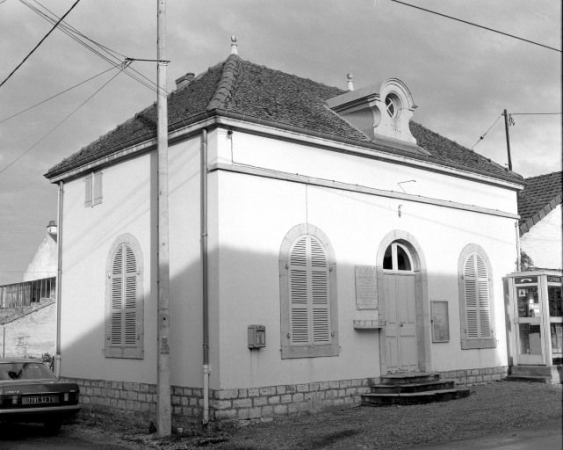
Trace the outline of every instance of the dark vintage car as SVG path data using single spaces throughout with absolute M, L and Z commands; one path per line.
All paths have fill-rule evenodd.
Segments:
M 79 411 L 79 389 L 76 384 L 59 381 L 53 372 L 41 360 L 25 359 L 0 359 L 0 421 L 33 422 L 43 423 L 49 432 L 55 433 L 59 431 L 64 419 L 75 414 Z

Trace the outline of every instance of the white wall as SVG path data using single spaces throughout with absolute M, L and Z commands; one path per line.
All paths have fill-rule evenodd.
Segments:
M 156 349 L 157 337 L 156 229 L 157 206 L 156 199 L 156 153 L 152 152 L 103 169 L 103 202 L 91 208 L 84 208 L 84 182 L 82 177 L 65 184 L 63 236 L 62 326 L 62 375 L 71 377 L 156 383 L 157 367 Z M 200 137 L 171 146 L 169 150 L 170 288 L 170 314 L 171 384 L 201 386 L 202 321 L 201 298 L 201 277 L 199 237 L 199 161 Z M 106 267 L 107 257 L 115 238 L 123 233 L 131 233 L 139 242 L 143 253 L 144 331 L 144 360 L 104 358 L 104 330 Z
M 156 313 L 155 294 L 151 287 L 151 279 L 154 273 L 150 258 L 152 238 L 150 230 L 151 218 L 151 208 L 155 207 L 151 202 L 151 159 L 149 154 L 129 160 L 124 164 L 103 168 L 103 199 L 101 204 L 91 207 L 84 207 L 84 182 L 82 177 L 64 184 L 63 222 L 62 231 L 63 256 L 61 293 L 62 331 L 62 376 L 97 379 L 154 382 L 156 378 L 155 346 L 156 342 L 155 322 L 148 319 Z M 107 258 L 115 238 L 123 233 L 130 233 L 136 237 L 142 249 L 145 272 L 143 276 L 145 331 L 144 338 L 145 356 L 143 360 L 108 359 L 104 355 L 105 333 L 104 326 Z
M 56 237 L 46 233 L 46 236 L 38 248 L 23 277 L 23 281 L 30 281 L 44 278 L 55 277 L 57 274 L 57 246 Z
M 225 132 L 219 132 L 218 141 L 219 146 L 218 161 L 264 168 L 295 174 L 299 174 L 384 190 L 410 194 L 500 210 L 517 215 L 516 190 L 500 189 L 484 183 L 476 183 L 470 180 L 409 166 L 362 157 L 360 164 L 357 156 L 274 139 L 265 140 L 259 136 L 236 132 L 232 134 L 231 139 L 227 139 Z M 415 182 L 402 183 L 411 180 Z
M 561 205 L 558 205 L 536 224 L 525 234 L 521 237 L 521 247 L 532 259 L 536 267 L 561 270 L 563 266 L 562 260 L 563 256 L 562 235 L 562 212 Z
M 352 321 L 357 313 L 355 306 L 354 269 L 356 265 L 376 265 L 376 256 L 382 238 L 393 230 L 402 230 L 415 237 L 423 250 L 428 272 L 428 300 L 449 300 L 451 342 L 431 345 L 432 370 L 444 370 L 507 365 L 501 276 L 514 270 L 516 258 L 516 220 L 438 206 L 234 173 L 220 172 L 218 176 L 218 254 L 217 259 L 220 336 L 220 375 L 222 388 L 228 388 L 300 383 L 316 380 L 333 380 L 379 376 L 379 331 L 355 331 Z M 336 253 L 340 355 L 335 357 L 280 360 L 280 300 L 278 258 L 282 240 L 293 226 L 306 222 L 316 225 L 328 236 Z M 397 169 L 380 162 L 329 153 L 285 143 L 234 134 L 232 154 L 229 141 L 218 134 L 219 158 L 228 164 L 231 153 L 236 163 L 262 167 L 276 167 L 288 172 L 391 189 L 394 182 L 415 176 L 427 195 L 507 211 L 516 211 L 514 191 L 474 183 L 460 178 L 426 173 L 403 167 Z M 499 343 L 496 349 L 462 351 L 460 347 L 457 267 L 461 249 L 472 242 L 485 248 L 493 266 L 495 331 Z M 247 349 L 247 326 L 252 324 L 266 325 L 267 347 L 257 351 Z M 402 216 L 397 215 L 401 204 Z

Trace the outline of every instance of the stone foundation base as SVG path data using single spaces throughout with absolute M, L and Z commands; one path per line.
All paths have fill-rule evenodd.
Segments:
M 467 385 L 482 384 L 488 382 L 501 380 L 506 378 L 508 374 L 508 366 L 501 366 L 499 367 L 475 369 L 454 370 L 450 371 L 438 372 L 443 380 L 453 380 L 458 384 Z
M 380 383 L 380 378 L 364 378 L 334 381 L 325 381 L 291 385 L 282 385 L 252 388 L 217 390 L 209 390 L 209 420 L 216 424 L 232 424 L 241 425 L 270 421 L 277 416 L 301 413 L 313 413 L 333 408 L 345 408 L 361 405 L 361 395 L 370 392 L 371 385 Z M 129 424 L 145 427 L 151 422 L 156 423 L 157 403 L 156 385 L 141 383 L 77 379 L 65 379 L 77 383 L 81 389 L 80 400 L 83 411 L 87 414 L 107 413 L 112 417 L 118 417 Z M 187 429 L 201 425 L 203 414 L 203 389 L 172 386 L 171 391 L 172 419 L 173 427 Z M 459 370 L 439 372 L 443 380 L 455 380 L 457 384 L 472 385 L 504 379 L 507 375 L 508 367 Z

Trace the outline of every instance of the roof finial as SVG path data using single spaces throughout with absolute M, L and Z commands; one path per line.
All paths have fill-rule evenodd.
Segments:
M 231 54 L 238 55 L 238 48 L 237 37 L 236 35 L 232 35 L 231 38 Z
M 353 91 L 354 89 L 353 79 L 353 75 L 352 73 L 348 73 L 347 76 L 347 90 L 349 91 Z

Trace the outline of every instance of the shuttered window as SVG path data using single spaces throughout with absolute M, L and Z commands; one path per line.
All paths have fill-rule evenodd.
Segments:
M 334 275 L 335 265 L 331 263 L 325 246 L 320 238 L 311 234 L 302 234 L 293 239 L 286 238 L 287 242 L 281 247 L 284 254 L 280 255 L 282 284 L 281 288 L 282 350 L 282 358 L 310 357 L 321 356 L 332 356 L 338 353 L 338 348 L 335 330 L 336 314 L 335 297 L 333 292 L 335 281 Z
M 84 203 L 85 207 L 92 207 L 102 203 L 102 171 L 90 172 L 84 179 L 85 191 L 85 199 Z
M 136 254 L 132 236 L 127 235 L 118 240 L 112 249 L 110 265 L 108 273 L 106 333 L 106 357 L 137 358 L 143 358 L 143 308 L 141 291 L 142 287 L 141 278 L 140 256 Z
M 492 313 L 492 285 L 490 265 L 484 251 L 474 244 L 465 248 L 460 259 L 461 278 L 460 283 L 460 315 L 462 328 L 461 333 L 461 346 L 465 349 L 496 347 L 496 340 L 494 336 Z

